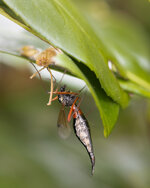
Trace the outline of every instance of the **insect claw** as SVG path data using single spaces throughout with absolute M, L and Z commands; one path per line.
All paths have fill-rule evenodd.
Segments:
M 28 78 L 33 79 L 34 76 L 33 75 Z
M 51 101 L 50 100 L 47 104 L 47 106 L 50 106 L 51 105 Z

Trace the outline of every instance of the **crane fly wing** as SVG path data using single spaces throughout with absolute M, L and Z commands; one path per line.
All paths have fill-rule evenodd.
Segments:
M 63 104 L 60 110 L 57 123 L 58 131 L 59 136 L 64 139 L 68 138 L 71 132 L 71 129 L 67 121 L 65 113 L 64 107 Z

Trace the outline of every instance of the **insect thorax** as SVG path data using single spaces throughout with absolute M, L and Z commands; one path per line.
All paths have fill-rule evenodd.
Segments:
M 65 106 L 72 106 L 73 103 L 76 97 L 75 95 L 65 94 L 61 94 L 59 95 L 58 96 L 58 101 Z

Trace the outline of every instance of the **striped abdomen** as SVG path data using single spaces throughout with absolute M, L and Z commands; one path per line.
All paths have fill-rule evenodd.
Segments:
M 95 157 L 94 155 L 92 142 L 90 132 L 89 126 L 87 121 L 85 117 L 82 113 L 81 110 L 78 110 L 77 107 L 74 110 L 74 117 L 73 124 L 76 136 L 77 136 L 80 141 L 85 147 L 90 157 L 92 165 L 92 176 L 94 172 L 95 161 Z

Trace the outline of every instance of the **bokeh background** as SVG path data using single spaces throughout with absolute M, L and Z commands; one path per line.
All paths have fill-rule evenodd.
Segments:
M 107 140 L 104 138 L 102 125 L 99 113 L 93 100 L 91 95 L 85 90 L 81 107 L 87 118 L 90 125 L 96 159 L 96 164 L 94 176 L 90 176 L 91 166 L 90 161 L 86 151 L 74 134 L 73 129 L 70 137 L 64 141 L 58 136 L 57 129 L 57 121 L 60 105 L 57 101 L 53 102 L 51 106 L 47 107 L 48 96 L 49 84 L 48 75 L 45 70 L 42 75 L 43 81 L 36 78 L 30 81 L 29 77 L 34 71 L 31 65 L 27 62 L 11 56 L 0 54 L 0 188 L 49 188 L 54 187 L 69 188 L 84 187 L 89 188 L 93 187 L 110 188 L 150 188 L 150 100 L 133 95 L 129 106 L 125 109 L 120 111 L 119 119 L 112 133 Z M 101 7 L 111 8 L 115 11 L 120 11 L 134 19 L 142 25 L 148 35 L 150 31 L 150 23 L 149 19 L 150 13 L 150 4 L 145 0 L 129 0 L 125 1 L 113 0 L 104 1 L 94 0 L 73 0 L 81 10 L 84 6 L 84 11 L 90 11 L 98 14 Z M 18 50 L 22 44 L 26 45 L 32 43 L 32 36 L 19 27 L 0 15 L 0 48 L 3 49 L 7 46 L 14 50 Z M 77 91 L 84 85 L 83 81 L 65 75 L 63 82 L 73 91 Z M 27 37 L 24 43 L 20 42 L 19 45 L 15 43 L 16 40 L 21 41 L 22 36 Z M 46 46 L 43 42 L 39 41 L 36 46 Z M 55 77 L 59 80 L 63 76 L 55 73 Z M 5 37 L 8 32 L 9 36 Z M 72 129 L 72 121 L 70 125 Z

